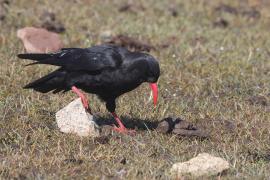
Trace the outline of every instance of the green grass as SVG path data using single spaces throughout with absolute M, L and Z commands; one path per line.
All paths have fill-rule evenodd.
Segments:
M 222 178 L 227 179 L 235 178 L 264 179 L 270 177 L 270 114 L 270 39 L 269 35 L 270 19 L 265 9 L 270 6 L 260 5 L 256 8 L 262 13 L 260 18 L 254 19 L 240 14 L 236 15 L 224 12 L 217 12 L 213 9 L 223 2 L 203 0 L 181 1 L 131 1 L 137 6 L 142 6 L 146 9 L 135 12 L 118 12 L 118 8 L 126 1 L 109 0 L 101 1 L 96 0 L 52 1 L 45 2 L 20 0 L 10 2 L 5 20 L 1 22 L 0 40 L 0 175 L 2 179 L 13 178 L 78 179 L 103 178 L 107 179 L 122 177 L 128 179 L 169 179 L 169 171 L 173 163 L 190 159 L 199 153 L 205 152 L 222 157 L 230 162 L 231 168 Z M 45 9 L 57 13 L 57 18 L 66 26 L 66 32 L 61 35 L 66 47 L 85 47 L 101 43 L 100 34 L 109 29 L 113 35 L 124 34 L 148 41 L 154 45 L 163 44 L 170 36 L 176 36 L 178 41 L 167 48 L 150 52 L 159 59 L 162 73 L 159 81 L 160 101 L 156 110 L 148 100 L 149 88 L 144 84 L 134 91 L 119 98 L 117 112 L 124 118 L 157 121 L 169 116 L 180 117 L 210 132 L 211 139 L 202 141 L 195 138 L 180 137 L 173 135 L 164 135 L 154 131 L 139 130 L 135 137 L 116 135 L 108 136 L 108 144 L 101 144 L 91 138 L 80 138 L 76 136 L 61 133 L 57 127 L 54 113 L 77 97 L 71 92 L 64 94 L 44 94 L 22 89 L 23 85 L 51 71 L 53 67 L 37 66 L 24 68 L 25 62 L 17 59 L 16 55 L 24 51 L 22 44 L 16 36 L 16 29 L 26 26 L 40 26 L 39 18 Z M 103 104 L 94 95 L 89 95 L 90 105 L 94 112 L 105 118 L 110 117 Z M 225 3 L 240 9 L 250 9 L 249 4 L 231 0 Z M 229 22 L 228 28 L 214 27 L 213 23 L 220 16 Z M 263 97 L 268 103 L 251 103 L 250 98 Z M 168 10 L 172 3 L 177 10 L 179 16 L 173 17 Z M 125 158 L 126 164 L 120 162 Z

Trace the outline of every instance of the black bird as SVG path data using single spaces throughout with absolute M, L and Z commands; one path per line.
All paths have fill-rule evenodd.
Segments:
M 45 54 L 18 54 L 18 57 L 22 59 L 27 59 L 37 61 L 27 65 L 42 64 L 46 64 L 58 66 L 60 67 L 58 69 L 43 77 L 35 81 L 28 84 L 23 88 L 30 88 L 42 93 L 46 93 L 52 91 L 53 93 L 64 92 L 71 90 L 77 94 L 80 97 L 85 108 L 91 112 L 86 98 L 83 93 L 80 92 L 79 88 L 88 93 L 96 94 L 102 100 L 106 102 L 106 108 L 114 117 L 117 122 L 119 127 L 114 127 L 116 131 L 124 133 L 129 132 L 122 123 L 120 119 L 115 112 L 116 105 L 115 100 L 121 95 L 134 89 L 144 82 L 150 83 L 152 90 L 154 105 L 157 103 L 158 93 L 157 82 L 160 75 L 160 69 L 158 61 L 152 56 L 148 54 L 140 52 L 131 52 L 125 48 L 113 45 L 98 45 L 87 48 L 63 48 L 58 52 Z

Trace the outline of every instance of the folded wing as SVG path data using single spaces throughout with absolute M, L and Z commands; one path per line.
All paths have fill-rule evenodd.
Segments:
M 47 64 L 52 65 L 59 66 L 68 71 L 97 71 L 109 68 L 113 69 L 119 67 L 122 63 L 122 56 L 111 46 L 107 46 L 94 46 L 90 48 L 82 49 L 84 48 L 65 48 L 60 51 L 55 53 L 43 54 L 19 54 L 18 57 L 22 59 L 27 59 L 37 61 L 28 65 L 39 64 Z

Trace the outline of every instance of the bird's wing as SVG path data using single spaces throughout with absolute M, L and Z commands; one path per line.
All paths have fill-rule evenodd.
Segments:
M 84 49 L 80 48 L 69 48 L 61 49 L 61 51 L 55 53 L 45 54 L 19 54 L 18 57 L 24 59 L 29 59 L 37 61 L 29 65 L 36 64 L 48 64 L 62 67 L 67 70 L 76 71 L 82 70 L 83 71 L 97 71 L 108 68 L 116 68 L 120 66 L 122 62 L 122 57 L 115 48 L 102 46 L 95 46 L 93 47 Z

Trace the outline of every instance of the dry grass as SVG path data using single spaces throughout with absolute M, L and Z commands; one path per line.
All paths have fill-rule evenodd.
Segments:
M 180 1 L 130 1 L 137 6 L 131 11 L 118 13 L 118 8 L 124 4 L 123 0 L 103 1 L 94 0 L 52 1 L 41 2 L 37 1 L 18 0 L 4 6 L 8 9 L 4 22 L 1 20 L 0 41 L 0 174 L 2 178 L 36 179 L 40 178 L 51 179 L 114 178 L 141 179 L 168 179 L 170 166 L 176 162 L 187 160 L 201 152 L 207 152 L 224 158 L 230 162 L 232 168 L 221 178 L 228 179 L 235 178 L 264 179 L 270 177 L 270 77 L 270 42 L 269 33 L 270 21 L 266 9 L 267 5 L 258 4 L 256 8 L 261 12 L 261 17 L 254 17 L 250 14 L 214 11 L 222 2 L 204 0 Z M 66 32 L 61 35 L 67 47 L 84 47 L 100 43 L 100 33 L 110 29 L 114 35 L 125 34 L 141 39 L 146 39 L 154 45 L 167 41 L 169 37 L 176 36 L 178 41 L 166 48 L 150 52 L 160 60 L 162 74 L 159 81 L 160 93 L 160 102 L 155 110 L 148 100 L 148 88 L 143 85 L 137 90 L 125 95 L 119 99 L 117 111 L 127 119 L 158 121 L 168 116 L 178 116 L 208 130 L 212 138 L 203 141 L 193 138 L 178 137 L 173 135 L 162 135 L 154 131 L 139 130 L 135 137 L 123 136 L 114 134 L 107 139 L 108 143 L 102 144 L 90 138 L 81 138 L 71 135 L 60 133 L 55 123 L 54 113 L 73 99 L 75 95 L 71 93 L 55 95 L 38 93 L 22 89 L 23 85 L 51 70 L 51 67 L 37 66 L 24 68 L 24 62 L 17 59 L 15 55 L 23 51 L 22 45 L 16 37 L 16 31 L 19 27 L 40 25 L 39 17 L 45 9 L 57 13 L 57 18 L 66 26 Z M 89 95 L 90 103 L 94 111 L 99 113 L 102 117 L 110 117 L 103 104 L 94 95 Z M 225 3 L 247 12 L 257 1 L 251 1 L 250 5 L 241 1 L 229 1 Z M 229 22 L 228 27 L 212 26 L 219 16 Z M 169 9 L 174 6 L 179 16 L 173 17 Z

